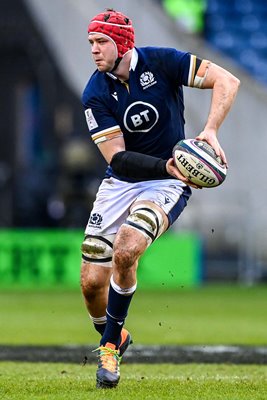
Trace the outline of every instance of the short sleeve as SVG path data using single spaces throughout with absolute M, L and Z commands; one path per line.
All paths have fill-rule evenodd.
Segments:
M 184 52 L 170 48 L 162 49 L 161 54 L 161 62 L 166 74 L 179 85 L 189 86 L 193 86 L 194 79 L 197 71 L 198 65 L 198 58 L 194 55 L 188 52 Z
M 121 133 L 120 127 L 112 114 L 106 105 L 104 101 L 101 101 L 101 99 L 91 95 L 89 95 L 90 90 L 88 86 L 84 91 L 82 99 L 85 115 L 86 120 L 91 137 L 95 144 L 111 139 L 116 136 L 119 136 Z

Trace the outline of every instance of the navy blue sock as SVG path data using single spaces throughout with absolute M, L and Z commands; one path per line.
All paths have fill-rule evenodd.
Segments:
M 90 319 L 91 319 L 93 323 L 95 328 L 101 335 L 102 336 L 105 330 L 106 324 L 106 315 L 105 315 L 101 317 L 94 317 L 90 315 Z
M 106 324 L 100 324 L 94 323 L 94 326 L 95 328 L 101 335 L 102 336 L 105 330 L 106 326 Z
M 99 345 L 105 345 L 107 342 L 115 344 L 117 349 L 120 342 L 120 337 L 121 331 L 125 321 L 132 298 L 136 288 L 136 284 L 134 287 L 124 290 L 120 288 L 114 283 L 113 278 L 111 278 L 111 282 L 109 290 L 108 304 L 107 309 L 107 322 L 105 330 Z

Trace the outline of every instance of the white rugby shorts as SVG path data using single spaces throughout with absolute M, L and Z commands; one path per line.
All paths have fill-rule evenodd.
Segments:
M 169 220 L 169 227 L 178 218 L 186 205 L 187 201 L 191 194 L 191 189 L 181 181 L 175 179 L 155 180 L 130 183 L 111 177 L 103 180 L 99 187 L 85 232 L 86 235 L 96 235 L 98 236 L 116 234 L 121 225 L 124 223 L 130 212 L 130 208 L 134 202 L 142 200 L 151 201 L 159 206 L 167 216 Z

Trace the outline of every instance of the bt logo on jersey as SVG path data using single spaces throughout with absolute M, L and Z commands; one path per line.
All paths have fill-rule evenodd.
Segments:
M 157 122 L 158 122 L 159 116 L 157 109 L 153 105 L 140 101 L 138 101 L 131 104 L 126 110 L 124 116 L 124 124 L 126 128 L 129 132 L 146 132 L 150 131 Z
M 148 113 L 149 115 L 149 110 L 145 110 L 145 111 L 140 112 L 140 114 L 136 114 L 132 116 L 131 117 L 132 122 L 135 127 L 140 126 L 143 122 L 143 117 L 145 121 L 149 122 L 149 118 Z

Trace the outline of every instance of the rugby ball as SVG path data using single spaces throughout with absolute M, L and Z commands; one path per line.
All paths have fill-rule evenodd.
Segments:
M 212 147 L 204 141 L 193 139 L 185 139 L 178 142 L 173 149 L 173 156 L 175 164 L 179 171 L 193 183 L 199 186 L 210 188 L 220 186 L 224 181 L 227 174 L 227 169 L 220 157 L 218 157 Z

